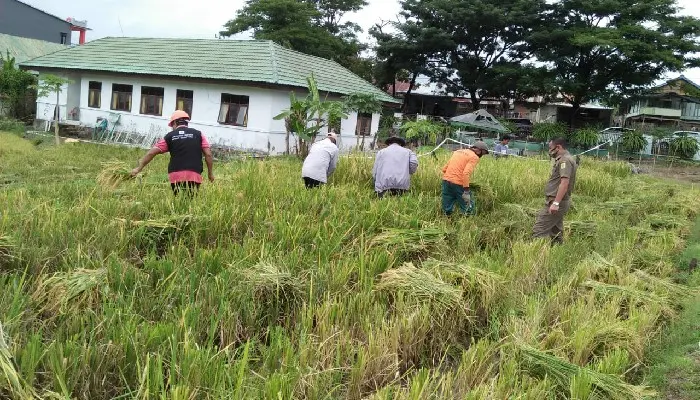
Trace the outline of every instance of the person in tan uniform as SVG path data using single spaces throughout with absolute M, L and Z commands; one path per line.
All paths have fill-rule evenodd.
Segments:
M 488 149 L 485 143 L 481 141 L 477 141 L 473 146 L 468 149 L 464 149 L 455 151 L 448 162 L 443 169 L 442 194 L 442 204 L 443 212 L 448 216 L 453 213 L 455 202 L 459 205 L 461 213 L 467 215 L 474 214 L 474 203 L 470 188 L 471 177 L 482 156 L 489 153 Z
M 549 156 L 555 159 L 551 175 L 545 187 L 546 202 L 544 207 L 538 214 L 533 230 L 533 238 L 549 238 L 553 244 L 563 244 L 564 217 L 571 207 L 571 194 L 575 185 L 577 166 L 575 159 L 566 149 L 566 139 L 559 138 L 549 141 Z

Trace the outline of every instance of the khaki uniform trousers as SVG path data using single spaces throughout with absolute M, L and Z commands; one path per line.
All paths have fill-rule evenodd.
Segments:
M 563 243 L 564 217 L 569 210 L 571 205 L 570 199 L 564 200 L 560 203 L 559 209 L 556 213 L 552 214 L 549 213 L 549 208 L 554 200 L 553 198 L 548 198 L 543 209 L 539 211 L 533 230 L 533 238 L 549 238 L 554 243 L 560 244 Z

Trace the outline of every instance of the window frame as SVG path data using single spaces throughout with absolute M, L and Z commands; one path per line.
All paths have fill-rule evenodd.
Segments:
M 163 104 L 165 91 L 163 87 L 145 86 L 141 86 L 141 96 L 139 108 L 139 115 L 159 116 L 163 116 Z M 153 109 L 153 112 L 149 112 L 149 109 Z M 153 102 L 152 104 L 148 104 L 148 102 Z M 145 93 L 147 92 L 155 92 L 153 93 Z
M 87 107 L 90 108 L 101 109 L 101 103 L 102 81 L 88 81 L 88 92 Z M 92 88 L 93 84 L 100 85 L 98 89 Z M 97 102 L 95 103 L 91 102 L 91 98 Z M 95 94 L 93 97 L 93 92 Z
M 133 108 L 133 89 L 134 85 L 113 83 L 112 86 L 112 93 L 110 105 L 110 109 L 114 111 L 118 111 L 127 112 L 131 113 Z M 128 107 L 124 108 L 119 108 L 119 104 L 123 101 L 125 101 L 128 103 Z M 126 87 L 130 87 L 130 91 L 126 91 L 118 90 L 116 89 L 125 89 Z M 121 99 L 121 95 L 128 96 L 127 99 L 123 100 Z M 115 94 L 117 97 L 115 106 Z
M 248 115 L 250 107 L 250 97 L 245 95 L 240 95 L 228 93 L 221 93 L 221 98 L 219 114 L 217 121 L 219 124 L 231 126 L 247 127 L 248 119 Z M 245 112 L 243 115 L 243 122 L 239 123 L 239 119 L 241 115 L 241 109 L 244 104 L 245 106 Z M 225 118 L 221 119 L 225 104 L 227 107 Z M 235 115 L 235 119 L 230 118 Z
M 181 110 L 187 112 L 191 119 L 192 118 L 193 104 L 194 91 L 192 90 L 180 89 L 176 89 L 176 110 Z M 191 97 L 184 97 L 180 94 L 186 94 L 187 91 L 190 95 L 191 93 Z M 184 102 L 182 106 L 180 106 L 180 101 Z

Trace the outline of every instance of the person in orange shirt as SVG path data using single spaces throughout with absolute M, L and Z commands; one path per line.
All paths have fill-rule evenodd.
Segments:
M 455 202 L 459 205 L 462 214 L 469 215 L 473 214 L 474 210 L 474 205 L 470 190 L 470 180 L 476 166 L 482 156 L 489 153 L 488 149 L 485 143 L 481 141 L 477 141 L 473 146 L 468 149 L 464 149 L 455 151 L 445 167 L 443 168 L 442 195 L 442 204 L 443 212 L 448 216 L 453 213 Z

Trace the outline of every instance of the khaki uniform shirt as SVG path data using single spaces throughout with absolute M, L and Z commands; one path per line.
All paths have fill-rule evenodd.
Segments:
M 577 166 L 574 157 L 567 151 L 566 151 L 555 159 L 555 160 L 550 178 L 547 183 L 545 189 L 545 194 L 547 198 L 554 198 L 556 197 L 561 178 L 569 178 L 569 182 L 568 189 L 562 200 L 563 201 L 569 200 L 575 184 Z

